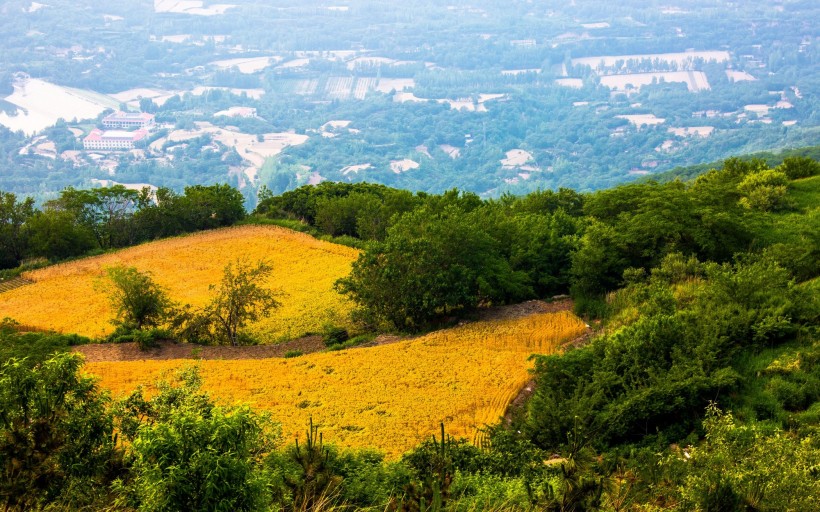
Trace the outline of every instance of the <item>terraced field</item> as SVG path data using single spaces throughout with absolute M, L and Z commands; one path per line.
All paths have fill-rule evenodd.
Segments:
M 14 278 L 12 279 L 4 280 L 0 280 L 0 293 L 7 292 L 20 287 L 32 284 L 32 282 L 22 278 Z
M 333 290 L 333 282 L 349 273 L 351 264 L 359 253 L 353 249 L 317 240 L 309 236 L 274 226 L 245 226 L 212 231 L 145 244 L 113 253 L 24 273 L 22 277 L 35 283 L 0 294 L 0 316 L 12 318 L 25 326 L 80 334 L 100 338 L 114 330 L 110 322 L 114 314 L 102 286 L 106 268 L 117 265 L 133 266 L 142 271 L 149 271 L 157 283 L 166 288 L 171 299 L 180 303 L 203 307 L 210 297 L 209 285 L 219 283 L 224 265 L 241 257 L 251 262 L 265 259 L 273 265 L 274 270 L 268 285 L 285 293 L 280 299 L 282 306 L 269 317 L 251 326 L 251 330 L 265 342 L 300 336 L 305 333 L 318 331 L 325 322 L 345 324 L 351 304 Z
M 552 353 L 563 341 L 575 338 L 586 331 L 585 323 L 567 311 L 555 313 L 538 313 L 523 318 L 476 322 L 409 340 L 367 348 L 312 354 L 290 359 L 234 360 L 209 360 L 199 362 L 206 389 L 214 396 L 231 403 L 242 402 L 271 412 L 274 419 L 281 422 L 285 438 L 302 435 L 310 418 L 320 426 L 326 440 L 344 447 L 375 447 L 395 458 L 436 431 L 442 421 L 450 434 L 481 442 L 481 426 L 498 422 L 509 404 L 530 378 L 528 356 L 533 353 Z M 151 384 L 164 373 L 192 363 L 178 360 L 86 363 L 84 371 L 101 377 L 101 385 L 119 395 L 126 394 L 140 384 Z

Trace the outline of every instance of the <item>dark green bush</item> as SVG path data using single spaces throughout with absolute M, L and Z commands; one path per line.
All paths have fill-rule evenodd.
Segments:
M 349 334 L 346 328 L 334 326 L 330 326 L 325 329 L 323 336 L 323 340 L 326 346 L 330 347 L 331 346 L 340 344 L 346 342 L 349 338 Z

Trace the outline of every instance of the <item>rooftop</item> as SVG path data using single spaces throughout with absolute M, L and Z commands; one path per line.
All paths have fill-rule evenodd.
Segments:
M 155 116 L 152 114 L 140 112 L 124 112 L 121 111 L 110 114 L 103 119 L 106 120 L 146 120 L 151 119 Z
M 120 130 L 112 130 L 104 131 L 94 128 L 84 140 L 97 141 L 119 139 L 138 141 L 144 138 L 149 133 L 144 130 L 139 130 L 131 132 Z

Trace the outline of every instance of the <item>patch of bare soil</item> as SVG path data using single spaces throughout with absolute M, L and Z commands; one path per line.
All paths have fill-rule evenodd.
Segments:
M 508 405 L 504 415 L 504 424 L 509 425 L 512 423 L 514 418 L 522 412 L 527 402 L 534 392 L 536 383 L 534 379 L 529 379 L 509 405 Z
M 562 311 L 572 311 L 574 305 L 572 301 L 569 297 L 559 296 L 552 301 L 532 300 L 521 303 L 509 305 L 492 307 L 481 311 L 479 315 L 479 320 L 502 320 L 520 318 L 539 313 L 550 313 Z
M 190 359 L 226 360 L 247 359 L 261 359 L 279 357 L 284 357 L 287 352 L 298 351 L 305 353 L 317 352 L 326 348 L 320 335 L 308 336 L 278 344 L 234 347 L 230 346 L 204 346 L 188 343 L 160 342 L 159 347 L 143 351 L 139 349 L 135 343 L 107 344 L 94 344 L 77 346 L 72 349 L 73 352 L 83 354 L 87 362 Z
M 296 351 L 306 354 L 321 351 L 326 348 L 320 335 L 313 335 L 277 344 L 234 347 L 230 346 L 204 346 L 186 343 L 160 342 L 158 347 L 144 351 L 140 350 L 135 343 L 81 345 L 73 348 L 74 352 L 83 354 L 87 362 L 189 359 L 218 360 L 258 359 L 284 357 L 286 353 Z M 559 297 L 550 302 L 534 300 L 512 305 L 500 306 L 480 310 L 477 316 L 477 320 L 498 320 L 519 318 L 538 313 L 572 310 L 573 305 L 571 299 L 564 297 Z M 365 343 L 354 348 L 363 348 L 393 343 L 410 339 L 417 336 L 389 334 L 381 334 L 371 342 Z

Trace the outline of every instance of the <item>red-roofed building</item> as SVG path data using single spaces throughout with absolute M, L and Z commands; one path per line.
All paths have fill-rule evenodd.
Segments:
M 146 129 L 151 128 L 154 124 L 154 114 L 142 113 L 124 112 L 120 111 L 109 115 L 103 118 L 102 123 L 105 128 L 112 129 L 131 129 L 135 128 L 142 129 Z
M 148 134 L 148 130 L 139 130 L 131 132 L 115 130 L 104 131 L 97 129 L 93 129 L 83 141 L 83 145 L 86 150 L 123 150 L 134 149 L 139 142 L 146 138 Z

